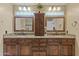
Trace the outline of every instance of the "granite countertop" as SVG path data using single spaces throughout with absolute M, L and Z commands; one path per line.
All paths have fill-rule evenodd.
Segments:
M 68 34 L 66 35 L 46 35 L 46 34 L 43 36 L 36 36 L 32 34 L 28 35 L 30 34 L 23 33 L 19 34 L 21 33 L 9 33 L 11 34 L 7 34 L 3 35 L 3 38 L 75 38 L 75 35 Z

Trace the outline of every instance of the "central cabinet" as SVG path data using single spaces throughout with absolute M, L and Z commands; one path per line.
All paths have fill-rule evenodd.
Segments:
M 42 38 L 41 37 L 41 41 L 40 38 L 35 38 L 37 39 L 32 40 L 32 55 L 39 56 L 46 56 L 47 54 L 47 40 Z
M 44 36 L 44 13 L 35 13 L 35 35 L 38 36 Z
M 4 38 L 4 42 L 3 55 L 8 56 L 6 55 L 11 56 L 74 56 L 75 54 L 75 38 Z

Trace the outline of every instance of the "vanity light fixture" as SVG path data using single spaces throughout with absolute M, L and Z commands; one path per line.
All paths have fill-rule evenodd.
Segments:
M 51 11 L 52 9 L 52 7 L 50 7 L 49 6 L 48 11 Z

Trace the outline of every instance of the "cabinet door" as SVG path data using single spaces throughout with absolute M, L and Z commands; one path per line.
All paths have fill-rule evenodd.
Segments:
M 31 54 L 31 46 L 24 45 L 20 45 L 20 55 L 23 56 L 30 56 Z
M 62 45 L 60 50 L 60 54 L 63 56 L 72 56 L 74 51 L 73 50 L 73 46 L 71 45 Z
M 17 55 L 17 46 L 15 45 L 4 45 L 5 49 L 4 47 L 4 53 L 2 53 L 6 56 L 13 56 Z
M 42 37 L 44 34 L 44 14 L 42 14 L 44 13 L 40 14 L 39 19 L 39 29 L 40 27 L 39 31 L 41 32 L 39 32 Z
M 19 55 L 24 56 L 30 56 L 31 54 L 31 39 L 27 38 L 23 39 L 19 39 Z
M 35 13 L 35 35 L 38 36 L 43 36 L 44 34 L 44 13 Z
M 47 55 L 52 56 L 59 56 L 60 54 L 60 50 L 59 52 L 60 48 L 59 50 L 59 45 L 50 45 L 52 46 L 48 46 Z
M 8 56 L 6 55 L 11 56 L 18 55 L 17 47 L 18 49 L 18 47 L 16 43 L 17 43 L 17 40 L 13 38 L 5 38 L 3 42 L 4 46 L 3 44 L 3 55 L 4 55 Z
M 35 17 L 36 18 L 35 21 L 35 35 L 37 35 L 38 37 L 39 33 L 39 28 L 40 30 L 39 25 L 39 19 Z

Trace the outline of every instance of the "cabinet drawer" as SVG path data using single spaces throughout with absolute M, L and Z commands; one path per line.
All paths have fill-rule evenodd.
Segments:
M 59 39 L 48 39 L 48 45 L 57 44 L 61 43 L 61 40 Z
M 31 43 L 31 39 L 18 39 L 18 43 L 21 45 L 30 45 Z
M 40 46 L 47 46 L 47 43 L 46 42 L 42 42 L 41 44 L 40 42 Z
M 40 47 L 40 51 L 46 51 L 47 49 L 47 47 Z
M 47 40 L 45 39 L 40 39 L 40 46 L 46 46 L 47 44 Z
M 68 39 L 68 43 L 75 44 L 75 39 Z
M 47 42 L 47 40 L 45 39 L 40 39 L 40 42 Z
M 13 38 L 10 39 L 6 38 L 8 39 L 4 39 L 4 44 L 17 44 L 17 40 Z
M 32 51 L 39 51 L 40 49 L 40 47 L 32 47 Z
M 33 41 L 32 39 L 32 46 L 39 46 L 40 42 L 38 39 L 34 39 Z
M 68 39 L 62 39 L 62 44 L 74 44 L 75 42 L 75 40 L 70 38 L 66 38 Z
M 59 39 L 48 39 L 48 42 L 57 42 L 57 43 L 61 40 Z
M 6 44 L 11 43 L 11 39 L 4 39 L 4 44 Z
M 62 44 L 68 44 L 68 39 L 62 39 Z

